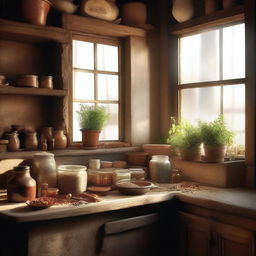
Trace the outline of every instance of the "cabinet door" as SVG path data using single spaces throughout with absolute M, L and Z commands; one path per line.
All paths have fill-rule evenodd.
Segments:
M 210 249 L 215 246 L 213 234 L 210 232 L 210 228 L 211 224 L 209 220 L 204 218 L 198 217 L 187 213 L 179 212 L 180 228 L 180 255 L 185 256 L 204 256 L 213 255 Z
M 253 256 L 254 254 L 254 232 L 232 226 L 216 222 L 215 221 L 213 227 L 212 225 L 213 231 L 217 233 L 218 241 L 218 255 L 221 256 Z
M 130 256 L 157 255 L 155 250 L 157 247 L 157 238 L 159 235 L 157 231 L 158 229 L 157 225 L 158 221 L 158 214 L 150 214 L 146 215 L 118 220 L 105 223 L 103 227 L 103 231 L 102 244 L 100 250 L 100 256 Z

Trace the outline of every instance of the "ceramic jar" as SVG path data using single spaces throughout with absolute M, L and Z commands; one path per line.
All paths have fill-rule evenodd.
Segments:
M 173 17 L 179 22 L 181 23 L 189 20 L 194 17 L 194 12 L 193 1 L 191 0 L 173 0 L 172 13 Z
M 46 25 L 47 17 L 49 11 L 51 6 L 51 2 L 47 0 L 22 0 L 22 4 L 21 9 L 22 16 L 25 21 L 32 24 L 39 25 Z
M 49 187 L 56 187 L 57 183 L 56 164 L 54 157 L 54 154 L 44 152 L 42 153 L 38 153 L 34 154 L 34 158 L 33 160 L 31 172 L 31 176 L 36 180 L 37 184 L 37 196 L 40 196 L 40 192 L 41 184 L 44 183 L 48 183 Z
M 5 136 L 9 141 L 8 145 L 7 146 L 7 150 L 11 152 L 14 152 L 19 150 L 20 148 L 20 141 L 18 137 L 18 133 L 16 131 L 9 133 L 5 134 Z
M 169 159 L 169 157 L 164 155 L 154 155 L 150 161 L 149 166 L 151 180 L 154 182 L 163 183 L 170 183 L 171 171 L 171 165 Z
M 67 139 L 66 135 L 65 135 L 63 130 L 55 130 L 54 133 L 55 145 L 55 149 L 63 149 L 67 147 Z
M 29 166 L 18 166 L 13 168 L 12 175 L 7 184 L 7 198 L 9 202 L 24 202 L 28 200 L 34 200 L 36 196 L 36 182 L 30 175 L 30 170 Z
M 40 88 L 53 89 L 53 77 L 51 76 L 42 76 L 41 78 L 40 76 L 39 86 Z
M 36 150 L 38 148 L 38 144 L 37 133 L 33 131 L 29 132 L 26 133 L 25 144 L 25 149 L 28 150 Z
M 122 23 L 127 25 L 136 26 L 141 26 L 146 24 L 147 20 L 147 7 L 145 3 L 139 2 L 131 2 L 123 4 L 122 9 Z

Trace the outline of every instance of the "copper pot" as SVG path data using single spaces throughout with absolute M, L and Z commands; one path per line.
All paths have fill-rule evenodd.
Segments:
M 46 25 L 47 16 L 51 6 L 52 5 L 50 1 L 46 0 L 23 0 L 22 3 L 21 10 L 22 16 L 24 20 L 25 21 L 32 24 L 39 25 Z

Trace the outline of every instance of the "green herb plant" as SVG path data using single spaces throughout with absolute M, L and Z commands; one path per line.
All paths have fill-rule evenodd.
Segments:
M 230 145 L 233 143 L 234 139 L 234 133 L 229 129 L 227 127 L 224 121 L 223 115 L 219 115 L 217 119 L 216 119 L 212 122 L 208 123 L 204 122 L 200 122 L 200 126 L 202 137 L 203 143 L 206 145 L 213 146 Z
M 81 110 L 77 111 L 79 120 L 80 127 L 83 129 L 90 130 L 101 130 L 104 126 L 109 118 L 109 114 L 107 113 L 105 108 L 101 106 L 94 106 L 82 105 L 81 103 L 80 108 L 80 109 Z
M 167 139 L 167 143 L 178 149 L 183 149 L 187 150 L 194 151 L 198 150 L 202 142 L 201 134 L 200 129 L 198 126 L 194 126 L 191 124 L 185 121 L 180 121 L 178 124 L 176 121 L 172 116 L 171 118 L 172 124 L 170 129 L 169 132 L 169 138 Z

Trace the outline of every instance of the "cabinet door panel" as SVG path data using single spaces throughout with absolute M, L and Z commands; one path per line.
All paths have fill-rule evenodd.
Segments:
M 206 256 L 211 255 L 209 250 L 211 238 L 210 229 L 210 223 L 207 219 L 180 212 L 179 214 L 180 220 L 180 254 L 183 256 Z

